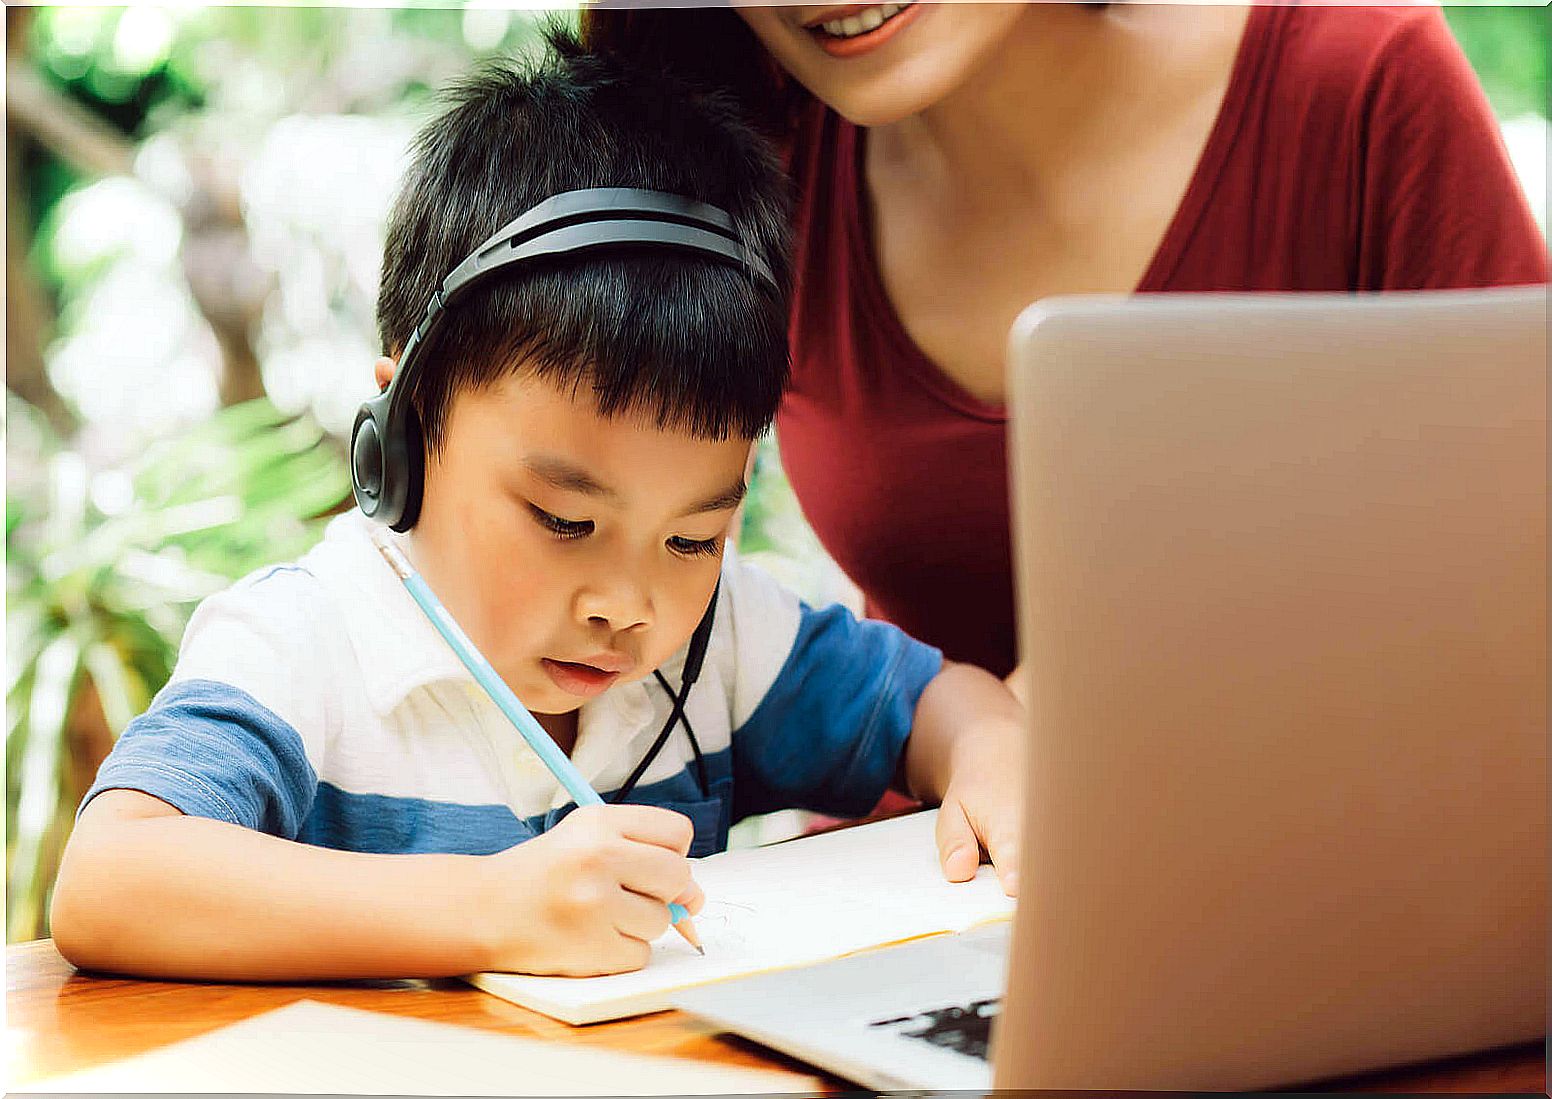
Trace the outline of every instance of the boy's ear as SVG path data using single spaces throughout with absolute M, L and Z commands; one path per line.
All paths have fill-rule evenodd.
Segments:
M 378 358 L 374 364 L 374 377 L 380 392 L 386 390 L 392 379 L 397 368 L 395 360 L 384 356 Z

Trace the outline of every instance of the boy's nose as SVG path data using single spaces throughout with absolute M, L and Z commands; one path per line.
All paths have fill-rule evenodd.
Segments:
M 606 583 L 596 584 L 578 594 L 576 605 L 578 618 L 589 625 L 602 625 L 615 632 L 651 625 L 652 618 L 652 601 L 645 587 L 626 578 L 614 578 Z

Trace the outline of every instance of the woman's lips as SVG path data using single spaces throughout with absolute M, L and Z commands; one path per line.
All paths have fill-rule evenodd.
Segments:
M 620 678 L 622 671 L 608 671 L 588 664 L 568 662 L 542 658 L 540 662 L 546 673 L 558 688 L 570 694 L 586 698 L 600 694 Z
M 816 25 L 810 28 L 809 33 L 818 46 L 831 56 L 842 58 L 856 57 L 881 47 L 917 18 L 927 3 L 915 1 L 872 30 L 849 38 L 835 38 Z

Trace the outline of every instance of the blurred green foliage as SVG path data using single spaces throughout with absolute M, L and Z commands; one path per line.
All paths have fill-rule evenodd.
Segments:
M 265 114 L 318 106 L 360 112 L 412 110 L 435 91 L 436 71 L 415 72 L 413 53 L 389 62 L 378 47 L 387 41 L 439 48 L 462 61 L 482 56 L 529 51 L 537 46 L 539 23 L 550 18 L 575 25 L 575 10 L 532 11 L 438 5 L 392 7 L 190 6 L 157 5 L 40 7 L 31 12 L 24 52 L 48 80 L 128 138 L 140 139 L 189 115 L 247 107 L 253 122 L 266 122 Z M 80 178 L 52 157 L 31 156 L 27 191 L 36 222 Z
M 199 600 L 267 562 L 292 558 L 305 551 L 321 533 L 321 517 L 345 503 L 350 488 L 343 454 L 313 421 L 285 416 L 264 399 L 230 407 L 182 434 L 158 442 L 124 467 L 91 471 L 18 401 L 8 406 L 10 434 L 28 439 L 31 476 L 9 485 L 6 502 L 7 678 L 6 704 L 7 937 L 12 941 L 46 934 L 47 903 L 63 841 L 91 773 L 74 755 L 102 750 L 150 701 L 171 674 L 187 617 Z
M 1549 115 L 1549 71 L 1552 67 L 1552 16 L 1546 7 L 1509 7 L 1451 6 L 1444 9 L 1448 23 L 1478 75 L 1499 117 L 1511 118 L 1530 113 Z

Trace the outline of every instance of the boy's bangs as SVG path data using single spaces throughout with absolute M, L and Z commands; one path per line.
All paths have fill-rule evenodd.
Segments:
M 707 261 L 645 256 L 588 261 L 528 274 L 460 306 L 462 324 L 452 325 L 439 351 L 456 382 L 443 392 L 459 389 L 459 381 L 475 388 L 511 371 L 531 370 L 560 388 L 591 397 L 602 416 L 644 416 L 661 428 L 705 439 L 758 438 L 772 423 L 788 376 L 783 306 L 742 273 Z M 438 438 L 447 409 L 422 406 L 422 414 L 433 423 L 431 438 Z

